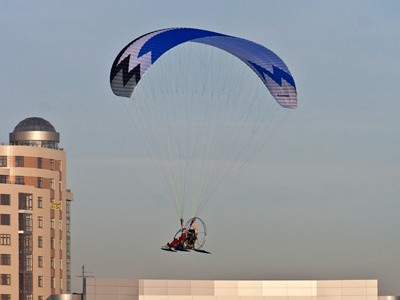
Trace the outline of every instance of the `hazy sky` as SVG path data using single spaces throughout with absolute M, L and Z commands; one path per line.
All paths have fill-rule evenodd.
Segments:
M 38 116 L 49 120 L 61 134 L 61 143 L 68 155 L 68 186 L 76 194 L 72 214 L 72 276 L 79 275 L 82 263 L 98 277 L 206 279 L 324 279 L 378 278 L 381 294 L 400 295 L 399 175 L 400 167 L 400 103 L 398 93 L 400 77 L 400 2 L 396 1 L 193 1 L 2 1 L 0 5 L 0 82 L 1 116 L 0 141 L 8 142 L 8 133 L 25 117 Z M 175 211 L 156 175 L 156 170 L 137 157 L 133 149 L 141 142 L 133 138 L 128 116 L 109 88 L 109 71 L 114 58 L 123 46 L 137 36 L 156 29 L 175 26 L 207 29 L 253 40 L 276 51 L 289 66 L 297 85 L 299 106 L 272 139 L 267 148 L 209 208 L 202 216 L 207 222 L 209 233 L 206 247 L 213 255 L 161 252 L 160 248 L 177 228 Z M 80 291 L 80 280 L 74 278 L 73 291 Z

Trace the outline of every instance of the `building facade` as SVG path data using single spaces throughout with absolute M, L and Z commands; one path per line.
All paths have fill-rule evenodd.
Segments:
M 378 280 L 372 280 L 260 280 L 256 281 L 246 280 L 150 280 L 115 279 L 86 278 L 86 289 L 85 300 L 390 300 L 398 300 L 398 297 L 390 297 L 378 296 Z
M 73 199 L 73 194 L 66 187 L 66 154 L 59 146 L 59 134 L 49 122 L 41 118 L 29 118 L 20 122 L 10 134 L 9 143 L 0 145 L 0 300 L 45 300 L 50 294 L 70 293 L 70 204 Z

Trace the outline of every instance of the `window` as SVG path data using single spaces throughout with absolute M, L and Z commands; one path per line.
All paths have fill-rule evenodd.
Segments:
M 15 176 L 15 184 L 18 184 L 22 185 L 26 184 L 24 182 L 24 176 Z
M 43 276 L 38 276 L 38 287 L 43 287 Z
M 54 289 L 55 287 L 55 278 L 53 277 L 51 277 L 51 288 Z
M 37 201 L 38 199 L 38 208 L 42 208 L 43 206 L 43 198 L 42 197 L 38 197 Z
M 0 265 L 11 265 L 11 255 L 9 254 L 1 254 L 0 257 Z
M 38 188 L 43 188 L 43 178 L 42 177 L 38 177 L 37 180 L 37 184 Z
M 33 229 L 33 218 L 31 214 L 24 214 L 25 216 L 25 231 L 27 231 L 31 232 Z
M 51 238 L 51 249 L 55 249 L 55 239 L 53 238 Z
M 0 245 L 9 245 L 7 246 L 11 245 L 11 235 L 9 234 L 0 234 Z
M 43 248 L 43 237 L 42 236 L 38 236 L 38 248 Z
M 16 156 L 15 159 L 15 166 L 18 167 L 24 167 L 24 157 L 22 156 Z
M 0 214 L 0 225 L 10 225 L 10 214 Z
M 0 300 L 11 300 L 11 294 L 1 294 L 1 296 Z
M 38 266 L 39 268 L 43 268 L 43 256 L 38 256 Z
M 1 274 L 1 285 L 11 285 L 11 275 L 9 274 Z
M 30 253 L 32 252 L 33 244 L 32 235 L 21 235 L 19 239 L 19 249 L 21 252 Z M 21 262 L 22 264 L 22 261 Z
M 50 221 L 50 227 L 51 229 L 55 229 L 55 223 L 53 218 L 51 218 Z
M 10 195 L 8 194 L 0 194 L 0 205 L 10 205 Z
M 50 179 L 50 189 L 53 190 L 55 189 L 54 179 Z
M 55 266 L 55 259 L 53 258 L 51 258 L 51 268 L 53 268 L 54 270 Z
M 54 170 L 54 161 L 52 158 L 50 161 L 50 170 Z
M 23 193 L 19 193 L 18 195 L 19 201 L 19 209 L 24 210 L 32 210 L 32 194 Z
M 6 175 L 0 175 L 0 183 L 8 183 L 8 176 Z
M 38 300 L 43 300 L 43 296 L 38 296 Z
M 25 264 L 23 270 L 26 271 L 31 272 L 33 269 L 33 264 L 32 255 L 27 255 L 25 258 Z
M 43 164 L 42 159 L 43 158 L 39 157 L 37 158 L 37 162 L 38 168 L 40 168 L 41 169 Z
M 31 232 L 33 228 L 33 221 L 32 216 L 31 214 L 21 213 L 19 215 L 19 230 L 26 232 Z
M 43 228 L 43 217 L 42 216 L 38 216 L 38 228 Z
M 0 156 L 0 167 L 7 167 L 7 156 Z

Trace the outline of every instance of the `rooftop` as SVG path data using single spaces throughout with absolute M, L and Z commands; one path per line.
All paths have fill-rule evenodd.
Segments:
M 57 132 L 56 131 L 53 125 L 48 121 L 42 118 L 38 117 L 31 117 L 25 119 L 18 123 L 13 132 L 15 132 L 35 131 Z

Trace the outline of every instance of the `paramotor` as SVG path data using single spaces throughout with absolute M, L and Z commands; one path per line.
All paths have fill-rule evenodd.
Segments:
M 274 52 L 259 44 L 245 39 L 210 31 L 191 28 L 169 28 L 158 30 L 142 35 L 126 45 L 119 53 L 115 59 L 110 72 L 110 86 L 115 95 L 133 99 L 126 107 L 149 155 L 163 176 L 171 199 L 175 202 L 178 218 L 183 220 L 186 203 L 192 204 L 193 211 L 190 215 L 195 216 L 186 223 L 186 230 L 195 230 L 196 240 L 182 239 L 184 249 L 200 251 L 205 241 L 206 231 L 204 223 L 198 216 L 209 202 L 221 188 L 231 182 L 237 175 L 260 150 L 284 113 L 297 107 L 297 93 L 294 79 L 285 63 Z M 181 228 L 175 238 L 179 240 L 182 233 Z M 269 101 L 267 89 L 275 101 Z

